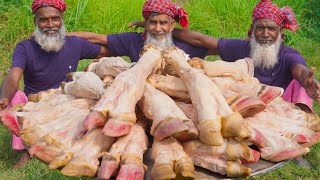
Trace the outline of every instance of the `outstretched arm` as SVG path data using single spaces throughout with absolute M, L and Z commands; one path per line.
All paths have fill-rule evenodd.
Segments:
M 0 111 L 6 108 L 13 97 L 18 90 L 19 84 L 19 82 L 21 78 L 24 70 L 18 67 L 15 67 L 11 69 L 9 73 L 4 80 L 1 87 L 0 98 Z
M 83 38 L 93 43 L 98 44 L 104 46 L 107 44 L 107 35 L 103 34 L 99 34 L 90 32 L 67 32 L 66 35 L 69 36 L 75 36 Z
M 179 29 L 175 28 L 172 33 L 174 37 L 182 41 L 192 45 L 203 47 L 209 50 L 209 55 L 218 55 L 218 38 L 216 38 L 202 34 L 203 33 L 188 30 L 184 29 Z
M 293 77 L 297 80 L 298 80 L 300 84 L 304 87 L 307 93 L 310 97 L 316 101 L 320 102 L 320 84 L 316 78 L 314 76 L 315 69 L 316 68 L 312 67 L 309 69 L 303 65 L 299 64 L 296 64 L 293 68 L 292 73 Z

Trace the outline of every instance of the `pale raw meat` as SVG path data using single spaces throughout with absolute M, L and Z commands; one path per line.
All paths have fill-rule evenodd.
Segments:
M 251 127 L 237 112 L 234 113 L 224 118 L 222 118 L 222 132 L 224 136 L 229 137 L 243 137 L 239 139 L 241 139 L 244 141 L 249 142 L 259 147 L 265 147 L 266 145 L 266 139 L 261 132 L 260 132 L 256 129 Z M 198 123 L 198 117 L 197 112 L 193 105 L 180 102 L 176 102 L 176 103 L 179 107 L 194 123 L 196 126 Z
M 266 143 L 263 147 L 259 148 L 259 149 L 261 153 L 261 158 L 274 162 L 278 162 L 287 159 L 303 155 L 309 152 L 309 149 L 303 147 L 294 141 L 278 134 L 273 131 L 268 129 L 262 125 L 261 125 L 253 123 L 251 125 L 262 133 L 266 139 Z
M 288 118 L 294 121 L 298 121 L 299 122 L 294 122 L 302 125 L 309 128 L 310 129 L 317 132 L 320 132 L 320 118 L 315 114 L 310 114 L 303 111 L 293 103 L 288 102 L 279 97 L 279 98 L 274 99 L 269 105 L 268 103 L 267 110 L 270 112 L 272 112 L 278 116 Z
M 165 51 L 164 56 L 166 63 L 168 64 L 176 71 L 186 84 L 192 103 L 197 110 L 199 123 L 198 127 L 199 133 L 199 137 L 201 141 L 207 144 L 214 145 L 221 145 L 223 142 L 223 138 L 221 134 L 221 116 L 225 116 L 230 114 L 233 112 L 227 103 L 220 91 L 212 81 L 200 70 L 191 67 L 187 62 L 186 56 L 184 52 L 176 47 L 173 47 Z
M 136 121 L 135 106 L 138 101 L 142 97 L 147 77 L 158 68 L 161 64 L 162 59 L 160 49 L 152 45 L 146 45 L 144 48 L 144 52 L 142 56 L 138 62 L 131 68 L 119 74 L 111 85 L 112 86 L 108 87 L 103 96 L 93 108 L 92 112 L 88 115 L 86 120 L 83 126 L 88 130 L 98 126 L 105 126 L 103 131 L 106 135 L 114 137 L 118 137 L 129 133 L 131 128 Z
M 115 77 L 120 73 L 130 68 L 132 65 L 120 57 L 103 57 L 97 62 L 90 63 L 86 68 L 85 71 L 90 72 L 92 72 L 99 76 L 102 80 L 103 79 L 108 75 Z
M 47 103 L 43 103 L 44 106 L 41 109 L 41 110 L 25 112 L 17 112 L 16 114 L 19 120 L 22 124 L 22 128 L 25 129 L 31 126 L 43 124 L 47 123 L 52 120 L 62 116 L 67 112 L 74 109 L 88 109 L 95 104 L 96 101 L 88 99 L 77 99 L 75 100 L 62 102 L 61 104 L 57 104 L 56 106 L 50 106 L 44 105 Z
M 179 175 L 185 178 L 195 178 L 194 166 L 191 158 L 185 153 L 181 144 L 177 140 L 172 137 L 167 138 L 160 141 L 155 141 L 152 146 L 152 159 L 154 160 L 154 164 L 151 171 L 151 175 L 152 179 L 173 179 Z
M 79 113 L 79 110 L 75 110 L 67 112 L 66 112 L 61 116 L 45 124 L 41 124 L 32 126 L 21 130 L 20 135 L 24 142 L 26 144 L 30 146 L 34 145 L 38 140 L 49 133 L 61 128 L 66 128 L 70 122 L 75 121 L 77 121 L 79 117 L 80 118 L 87 114 L 89 112 L 86 110 L 84 110 L 84 113 Z
M 98 177 L 104 179 L 108 179 L 115 173 L 116 169 L 120 166 L 120 170 L 117 176 L 117 179 L 129 180 L 138 179 L 143 180 L 146 169 L 145 165 L 143 163 L 143 153 L 147 150 L 148 144 L 148 139 L 145 132 L 146 124 L 145 120 L 139 120 L 132 128 L 129 134 L 119 138 L 117 140 L 112 146 L 109 152 L 104 156 L 98 173 Z
M 257 159 L 255 160 L 251 150 L 247 145 L 236 140 L 232 140 L 228 141 L 226 139 L 221 146 L 212 146 L 204 144 L 198 140 L 192 140 L 194 141 L 189 141 L 182 144 L 186 153 L 191 157 L 195 165 L 205 168 L 223 175 L 227 174 L 228 177 L 245 177 L 251 174 L 252 170 L 243 166 L 239 161 L 239 159 L 243 159 L 247 161 L 253 161 L 257 161 Z
M 99 164 L 99 160 L 98 160 L 102 155 L 104 153 L 109 150 L 109 149 L 113 143 L 115 138 L 103 135 L 102 130 L 98 128 L 93 130 L 93 131 L 97 131 L 91 141 L 87 141 L 87 142 L 81 150 L 75 154 L 73 156 L 71 160 L 61 171 L 62 174 L 70 176 L 87 176 L 91 177 L 95 176 L 98 170 Z
M 54 169 L 67 165 L 73 157 L 74 156 L 80 152 L 88 143 L 88 142 L 92 142 L 95 141 L 94 139 L 101 134 L 102 130 L 103 129 L 96 129 L 92 130 L 87 132 L 87 133 L 68 148 L 61 150 L 56 153 L 56 155 L 52 161 L 50 161 L 49 167 L 50 169 Z M 105 135 L 105 143 L 109 143 L 109 147 L 110 146 L 112 145 L 115 140 L 115 138 L 107 137 Z M 64 143 L 67 145 L 73 142 L 69 141 Z M 52 152 L 52 145 L 48 147 Z M 108 144 L 106 144 L 107 145 L 108 147 Z
M 71 114 L 72 112 L 71 118 L 65 120 L 66 123 L 62 125 L 62 123 L 59 124 L 53 128 L 54 130 L 44 136 L 28 149 L 30 155 L 33 155 L 39 151 L 40 151 L 48 147 L 49 145 L 54 144 L 61 145 L 62 150 L 63 149 L 70 148 L 74 143 L 76 139 L 77 139 L 83 135 L 85 131 L 81 126 L 86 116 L 89 112 L 89 109 L 77 109 L 75 110 L 70 111 L 64 116 L 68 116 L 70 112 Z
M 69 94 L 72 95 L 77 98 L 82 98 L 93 99 L 97 100 L 103 95 L 104 91 L 104 86 L 105 86 L 103 82 L 97 75 L 92 72 L 75 72 L 71 74 L 68 75 L 71 76 L 73 81 L 64 83 L 62 83 L 61 88 L 62 86 L 62 90 L 65 94 Z
M 320 134 L 313 131 L 309 129 L 303 124 L 301 124 L 301 121 L 296 121 L 289 118 L 283 117 L 280 116 L 269 111 L 264 111 L 250 118 L 246 119 L 249 124 L 258 124 L 260 128 L 262 126 L 270 131 L 293 140 L 299 143 L 305 143 L 304 146 L 310 146 L 320 142 Z
M 193 58 L 187 61 L 193 67 L 198 69 L 202 69 L 207 76 L 210 77 L 215 77 L 219 76 L 221 77 L 228 76 L 233 78 L 236 80 L 240 80 L 244 79 L 247 75 L 249 75 L 253 76 L 254 70 L 253 62 L 250 58 L 240 59 L 234 62 L 228 62 L 220 60 L 212 61 L 205 61 L 201 59 L 197 58 Z
M 28 97 L 28 101 L 31 102 L 37 102 L 41 100 L 43 101 L 46 100 L 53 99 L 56 95 L 61 94 L 63 93 L 60 88 L 58 89 L 50 89 L 46 91 L 42 91 L 37 93 L 38 94 L 29 94 Z
M 183 112 L 175 103 L 170 97 L 158 90 L 154 88 L 154 87 L 147 83 L 145 87 L 144 94 L 140 101 L 141 101 L 140 105 L 146 117 L 153 120 L 151 129 L 150 133 L 153 135 L 156 140 L 161 140 L 167 137 L 172 136 L 176 137 L 179 140 L 185 141 L 186 140 L 194 139 L 198 137 L 198 132 L 192 121 L 188 118 L 186 116 Z
M 233 111 L 237 111 L 239 112 L 245 117 L 251 116 L 262 111 L 265 107 L 265 103 L 255 97 L 251 97 L 247 95 L 240 94 L 236 92 L 234 92 L 226 88 L 221 88 L 218 86 L 223 94 L 229 105 L 232 109 Z M 188 90 L 185 84 L 182 79 L 179 78 L 174 76 L 168 76 L 170 75 L 164 76 L 156 74 L 149 76 L 148 81 L 152 85 L 159 90 L 172 97 L 175 97 L 182 100 L 186 101 L 190 101 L 190 97 L 188 93 Z

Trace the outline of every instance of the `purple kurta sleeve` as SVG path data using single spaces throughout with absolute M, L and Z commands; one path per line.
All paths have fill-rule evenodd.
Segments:
M 12 59 L 12 63 L 11 68 L 18 67 L 22 68 L 24 71 L 27 65 L 27 59 L 26 50 L 23 44 L 22 43 L 18 43 L 14 51 Z
M 118 34 L 113 34 L 107 35 L 107 45 L 110 51 L 112 56 L 128 56 L 129 54 L 129 50 L 127 45 L 129 44 L 129 39 L 131 39 L 130 34 L 128 33 L 120 33 Z
M 224 39 L 222 38 L 218 40 L 218 53 L 222 60 L 226 61 L 233 62 L 239 59 L 243 59 L 244 58 L 249 57 L 250 52 L 249 43 L 250 42 L 242 40 L 236 39 Z
M 92 59 L 97 57 L 100 52 L 101 48 L 101 46 L 96 44 L 94 44 L 84 39 L 80 38 L 78 38 L 79 43 L 81 46 L 81 58 L 79 59 Z
M 287 67 L 292 73 L 292 70 L 295 64 L 300 64 L 306 66 L 306 62 L 304 58 L 297 50 L 287 47 L 287 52 L 286 50 L 285 55 L 287 66 Z

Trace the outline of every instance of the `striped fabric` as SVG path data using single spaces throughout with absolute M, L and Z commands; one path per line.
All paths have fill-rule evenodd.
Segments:
M 67 6 L 64 0 L 34 0 L 32 4 L 32 13 L 35 14 L 36 10 L 40 8 L 40 7 L 47 6 L 51 6 L 61 11 L 62 12 L 64 12 L 66 10 Z
M 149 0 L 145 2 L 142 11 L 142 17 L 143 15 L 144 19 L 147 19 L 152 12 L 169 15 L 171 17 L 177 22 L 184 28 L 187 28 L 189 23 L 188 18 L 188 13 L 186 12 L 181 8 L 177 6 L 168 0 Z
M 257 19 L 262 19 L 267 18 L 272 20 L 278 24 L 279 25 L 294 32 L 296 31 L 299 26 L 297 22 L 294 14 L 291 8 L 287 6 L 284 7 L 280 9 L 279 7 L 271 2 L 271 0 L 261 0 L 256 6 L 252 14 L 252 20 L 253 24 Z

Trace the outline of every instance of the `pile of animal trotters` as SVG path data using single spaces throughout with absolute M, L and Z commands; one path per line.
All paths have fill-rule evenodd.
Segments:
M 253 75 L 253 64 L 251 58 L 241 59 L 235 62 L 214 61 L 210 62 L 195 58 L 191 59 L 181 50 L 175 47 L 166 50 L 162 50 L 152 45 L 146 45 L 141 53 L 141 59 L 135 64 L 129 64 L 121 58 L 103 58 L 88 65 L 85 72 L 76 72 L 68 75 L 70 82 L 63 83 L 60 89 L 53 89 L 29 96 L 29 103 L 2 112 L 2 121 L 14 133 L 22 138 L 30 154 L 49 164 L 50 169 L 61 169 L 62 173 L 68 176 L 97 176 L 103 179 L 144 179 L 147 168 L 151 168 L 151 179 L 173 179 L 178 176 L 195 178 L 195 165 L 231 177 L 245 177 L 251 174 L 252 170 L 244 165 L 255 163 L 261 158 L 273 162 L 277 162 L 309 153 L 309 147 L 320 141 L 320 121 L 316 115 L 305 113 L 291 103 L 284 101 L 281 97 L 284 89 L 261 84 Z M 144 153 L 151 146 L 153 167 L 146 167 L 143 162 Z

